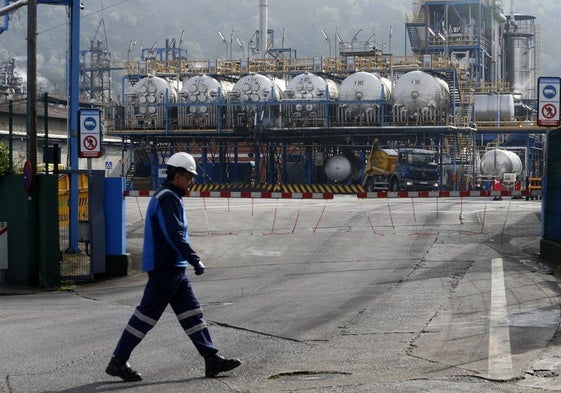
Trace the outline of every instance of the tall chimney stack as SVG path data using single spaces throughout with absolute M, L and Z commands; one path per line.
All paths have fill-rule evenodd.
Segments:
M 260 9 L 260 18 L 259 41 L 259 48 L 260 54 L 262 59 L 266 58 L 268 45 L 268 4 L 268 0 L 261 0 L 259 5 Z

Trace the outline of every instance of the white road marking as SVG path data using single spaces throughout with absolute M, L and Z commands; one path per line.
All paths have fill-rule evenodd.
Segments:
M 489 333 L 488 378 L 496 380 L 507 380 L 513 378 L 513 370 L 507 308 L 503 266 L 503 258 L 492 258 L 491 281 L 490 329 Z

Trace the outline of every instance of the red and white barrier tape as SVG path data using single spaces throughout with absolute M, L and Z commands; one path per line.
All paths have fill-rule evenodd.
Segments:
M 541 196 L 541 191 L 516 190 L 502 191 L 482 191 L 406 191 L 390 192 L 386 191 L 374 192 L 364 192 L 356 194 L 358 198 L 432 198 L 461 197 L 510 197 L 537 197 Z
M 541 191 L 514 190 L 508 191 L 406 191 L 390 192 L 386 191 L 372 192 L 360 192 L 356 194 L 357 198 L 365 199 L 366 198 L 436 198 L 461 197 L 541 197 Z M 259 198 L 282 199 L 334 199 L 334 193 L 289 192 L 263 192 L 241 191 L 198 191 L 196 192 L 189 192 L 184 196 L 189 197 L 216 198 Z M 123 196 L 138 197 L 149 197 L 153 195 L 155 191 L 149 190 L 126 190 Z
M 195 197 L 212 198 L 216 197 L 221 198 L 261 198 L 284 199 L 333 199 L 334 195 L 335 194 L 329 193 L 285 192 L 262 192 L 240 191 L 239 192 L 233 191 L 202 191 L 192 192 L 193 191 L 186 193 L 185 197 Z M 143 190 L 127 190 L 124 194 L 125 196 L 138 197 L 148 197 L 153 195 L 155 191 Z

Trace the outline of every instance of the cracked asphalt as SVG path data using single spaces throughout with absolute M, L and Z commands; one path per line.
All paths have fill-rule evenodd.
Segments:
M 133 353 L 130 363 L 144 375 L 141 382 L 123 383 L 103 372 L 123 328 L 139 300 L 147 277 L 138 271 L 147 198 L 127 198 L 127 248 L 133 263 L 129 276 L 75 284 L 73 290 L 56 292 L 0 286 L 0 312 L 0 392 L 250 392 L 536 392 L 561 390 L 560 286 L 557 271 L 539 259 L 540 201 L 443 198 L 359 200 L 351 196 L 337 196 L 334 200 L 184 199 L 193 243 L 207 266 L 204 276 L 191 277 L 214 339 L 223 355 L 242 358 L 242 366 L 215 379 L 204 378 L 203 364 L 170 309 Z

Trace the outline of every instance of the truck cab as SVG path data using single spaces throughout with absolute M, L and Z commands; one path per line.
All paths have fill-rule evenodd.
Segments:
M 368 157 L 365 169 L 365 174 L 363 184 L 363 188 L 368 192 L 380 190 L 394 192 L 404 190 L 412 190 L 427 191 L 439 189 L 439 169 L 436 158 L 436 151 L 413 148 L 384 149 L 374 146 Z
M 399 189 L 391 191 L 405 190 L 428 191 L 439 189 L 439 168 L 437 162 L 436 152 L 431 150 L 411 148 L 398 149 L 398 156 L 395 174 L 399 180 Z

